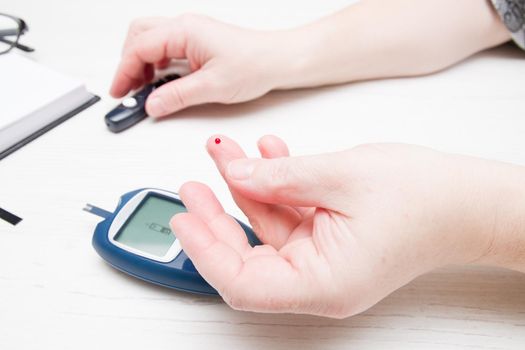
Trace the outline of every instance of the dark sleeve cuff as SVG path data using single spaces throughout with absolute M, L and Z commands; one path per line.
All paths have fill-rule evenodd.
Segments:
M 525 0 L 491 0 L 505 25 L 510 32 L 513 40 L 520 48 L 525 49 Z

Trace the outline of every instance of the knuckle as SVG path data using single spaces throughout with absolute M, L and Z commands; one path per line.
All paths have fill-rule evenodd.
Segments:
M 185 108 L 186 106 L 186 100 L 184 96 L 184 92 L 183 91 L 178 84 L 174 84 L 169 90 L 169 99 L 168 104 L 169 102 L 169 107 L 174 108 L 172 107 Z
M 142 23 L 142 19 L 140 18 L 136 18 L 132 20 L 131 20 L 128 28 L 130 32 L 134 31 L 134 29 L 139 28 L 141 23 Z
M 287 186 L 290 181 L 292 176 L 289 167 L 283 162 L 277 162 L 270 170 L 269 177 L 270 185 L 270 189 L 277 191 L 281 191 Z
M 180 15 L 176 18 L 177 21 L 183 25 L 191 25 L 191 24 L 202 20 L 207 17 L 200 14 L 188 12 Z
M 129 22 L 128 32 L 131 34 L 135 34 L 143 30 L 143 28 L 148 19 L 143 17 L 138 17 L 140 18 L 135 18 Z
M 287 193 L 296 189 L 300 181 L 298 177 L 298 173 L 302 171 L 299 163 L 295 163 L 294 166 L 290 166 L 288 162 L 282 161 L 275 161 L 268 174 L 268 189 L 275 195 L 279 196 L 283 196 Z

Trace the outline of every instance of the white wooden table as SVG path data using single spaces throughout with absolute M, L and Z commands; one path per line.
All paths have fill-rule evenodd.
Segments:
M 343 348 L 362 349 L 525 349 L 525 275 L 493 268 L 451 267 L 425 275 L 396 292 L 365 313 L 343 321 L 304 316 L 258 314 L 232 311 L 220 299 L 189 295 L 146 284 L 112 269 L 91 249 L 91 236 L 98 219 L 80 210 L 87 201 L 112 210 L 121 193 L 147 186 L 176 190 L 186 180 L 198 180 L 210 184 L 231 214 L 243 217 L 203 148 L 206 138 L 216 132 L 224 133 L 239 141 L 252 155 L 256 155 L 255 140 L 264 134 L 273 133 L 286 139 L 295 155 L 343 149 L 364 142 L 388 141 L 416 143 L 444 150 L 525 164 L 525 123 L 524 100 L 525 54 L 510 46 L 480 54 L 440 74 L 420 78 L 379 81 L 316 89 L 273 93 L 253 102 L 231 106 L 204 106 L 183 111 L 174 118 L 160 122 L 147 121 L 117 136 L 107 131 L 102 119 L 104 114 L 117 103 L 106 95 L 130 19 L 144 15 L 176 15 L 187 11 L 204 13 L 237 24 L 261 28 L 278 28 L 303 23 L 344 6 L 349 1 L 160 1 L 103 1 L 4 1 L 1 11 L 24 17 L 31 29 L 24 41 L 37 47 L 33 59 L 86 82 L 89 89 L 103 97 L 99 103 L 0 162 L 0 205 L 25 218 L 17 227 L 0 221 L 0 349 L 100 349 L 112 346 L 124 349 L 200 348 L 317 349 Z

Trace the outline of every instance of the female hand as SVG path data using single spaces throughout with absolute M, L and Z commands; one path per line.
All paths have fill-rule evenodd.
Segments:
M 525 195 L 523 169 L 505 164 L 438 152 L 422 147 L 394 144 L 367 145 L 341 152 L 303 157 L 289 157 L 285 143 L 274 136 L 263 137 L 258 144 L 262 159 L 248 159 L 237 144 L 224 136 L 213 136 L 208 143 L 208 150 L 229 187 L 236 202 L 246 215 L 263 245 L 250 248 L 242 229 L 223 209 L 209 188 L 202 184 L 191 182 L 181 187 L 180 194 L 189 212 L 176 215 L 170 223 L 183 248 L 201 274 L 233 308 L 251 311 L 305 313 L 341 318 L 363 311 L 419 275 L 446 264 L 475 262 L 495 264 L 525 270 Z M 222 139 L 218 145 L 213 141 L 216 137 Z
M 117 71 L 110 92 L 113 97 L 121 97 L 152 79 L 156 68 L 166 67 L 172 59 L 188 59 L 191 73 L 156 90 L 147 100 L 146 109 L 149 115 L 156 117 L 164 116 L 190 106 L 209 102 L 232 103 L 247 101 L 258 97 L 273 89 L 284 89 L 315 86 L 379 78 L 420 75 L 438 71 L 476 52 L 509 41 L 508 32 L 489 2 L 481 1 L 430 0 L 417 2 L 406 0 L 388 1 L 368 0 L 361 1 L 338 12 L 306 25 L 291 29 L 275 31 L 257 31 L 226 24 L 201 15 L 185 15 L 174 18 L 144 18 L 136 20 L 131 24 Z
M 187 59 L 192 73 L 155 90 L 147 100 L 146 109 L 149 115 L 156 117 L 163 116 L 193 105 L 212 102 L 231 103 L 246 101 L 261 96 L 276 86 L 278 79 L 285 75 L 283 62 L 293 60 L 288 54 L 290 46 L 284 32 L 265 32 L 246 29 L 231 25 L 200 15 L 184 15 L 173 19 L 163 18 L 144 18 L 136 20 L 131 24 L 124 46 L 121 61 L 114 78 L 110 93 L 114 97 L 120 97 L 150 81 L 153 77 L 155 68 L 165 68 L 172 59 Z

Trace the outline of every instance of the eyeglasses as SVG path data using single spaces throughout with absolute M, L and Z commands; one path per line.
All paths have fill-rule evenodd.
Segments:
M 0 55 L 9 52 L 11 49 L 16 48 L 26 52 L 30 52 L 34 51 L 34 49 L 18 42 L 20 38 L 28 29 L 28 27 L 24 21 L 20 18 L 1 13 L 0 14 Z

